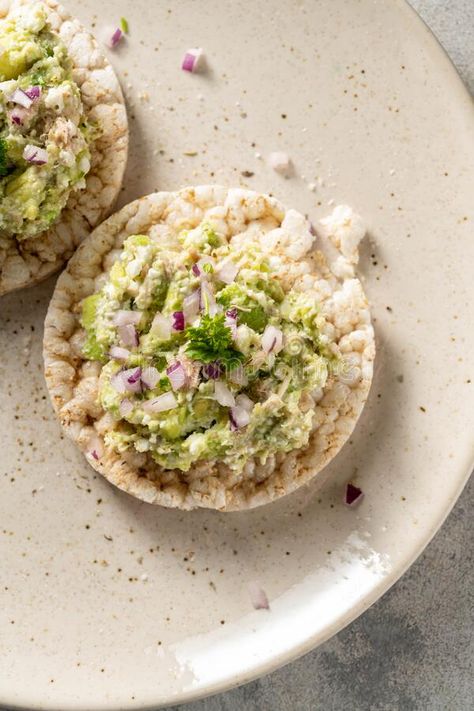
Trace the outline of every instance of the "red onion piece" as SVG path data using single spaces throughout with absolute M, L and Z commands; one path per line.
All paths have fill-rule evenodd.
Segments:
M 113 320 L 113 324 L 117 326 L 136 325 L 140 322 L 142 315 L 141 311 L 123 310 L 118 310 L 114 315 Z
M 130 351 L 124 348 L 117 346 L 112 346 L 109 351 L 109 356 L 113 359 L 117 360 L 126 361 L 130 355 Z
M 229 407 L 233 407 L 235 404 L 235 400 L 234 396 L 225 383 L 221 381 L 216 381 L 214 387 L 214 398 L 220 405 Z
M 118 330 L 119 336 L 124 346 L 134 347 L 138 346 L 139 342 L 138 334 L 136 328 L 130 324 L 119 326 Z
M 172 326 L 175 331 L 183 331 L 185 326 L 185 319 L 183 311 L 178 311 L 173 313 L 172 317 L 173 321 L 173 325 Z
M 119 410 L 121 417 L 125 418 L 133 412 L 134 405 L 132 401 L 128 399 L 123 399 L 120 404 L 119 406 Z
M 194 275 L 198 277 L 201 276 L 201 271 L 197 263 L 192 266 L 192 271 Z
M 123 37 L 123 33 L 121 29 L 117 28 L 113 33 L 110 38 L 108 45 L 111 49 L 114 49 L 119 43 L 122 39 Z
M 212 379 L 216 380 L 220 378 L 223 373 L 223 369 L 221 365 L 217 362 L 210 363 L 203 366 L 202 369 L 203 375 L 208 379 Z
M 150 332 L 157 336 L 161 340 L 167 340 L 170 338 L 172 329 L 170 319 L 164 316 L 158 312 L 155 316 L 151 325 Z
M 240 365 L 235 368 L 229 372 L 228 377 L 230 381 L 238 385 L 242 386 L 246 386 L 248 383 L 248 378 L 242 365 Z
M 103 456 L 104 452 L 104 447 L 102 439 L 97 436 L 93 436 L 89 441 L 88 446 L 88 452 L 93 459 L 97 461 Z
M 267 354 L 272 353 L 278 353 L 282 349 L 283 345 L 283 335 L 282 331 L 278 328 L 268 324 L 262 336 L 261 343 L 263 351 Z
M 12 122 L 16 125 L 22 125 L 29 113 L 23 108 L 19 107 L 15 107 L 10 114 L 10 118 Z
M 361 502 L 361 501 L 364 496 L 364 494 L 361 489 L 350 483 L 348 483 L 346 487 L 344 498 L 344 502 L 347 506 L 351 507 L 356 505 Z
M 111 385 L 117 392 L 122 393 L 128 392 L 137 393 L 141 393 L 141 382 L 140 378 L 141 374 L 141 368 L 131 368 L 126 370 L 120 371 L 111 377 Z
M 241 407 L 250 413 L 254 409 L 255 404 L 245 393 L 241 393 L 235 398 L 237 407 Z
M 141 379 L 142 384 L 145 388 L 149 389 L 153 389 L 159 381 L 160 377 L 159 371 L 153 366 L 149 366 L 142 370 Z
M 128 388 L 126 384 L 126 380 L 123 376 L 125 371 L 119 371 L 112 376 L 110 382 L 112 387 L 119 393 L 124 393 L 128 391 Z
M 216 272 L 217 279 L 227 284 L 233 283 L 238 273 L 239 269 L 238 265 L 234 263 L 231 259 L 226 259 L 218 265 Z
M 133 368 L 126 370 L 128 371 L 124 371 L 124 376 L 126 373 L 126 379 L 128 383 L 134 385 L 140 381 L 142 372 L 141 367 L 135 367 L 137 368 Z
M 23 158 L 28 162 L 34 165 L 45 165 L 48 161 L 48 154 L 46 150 L 42 148 L 29 144 L 27 144 L 24 149 L 23 154 Z
M 182 65 L 181 66 L 182 70 L 187 71 L 193 73 L 197 72 L 202 64 L 203 52 L 202 48 L 192 48 L 187 50 L 182 61 Z
M 268 610 L 270 609 L 269 602 L 267 596 L 265 592 L 258 583 L 252 581 L 247 586 L 249 594 L 253 607 L 257 610 L 263 609 Z
M 232 430 L 236 430 L 244 427 L 249 424 L 250 420 L 250 414 L 248 410 L 241 406 L 235 405 L 229 412 L 230 425 Z
M 143 403 L 143 408 L 146 412 L 151 413 L 158 413 L 173 409 L 177 407 L 178 403 L 173 393 L 170 391 L 157 397 L 147 401 Z
M 17 88 L 10 97 L 10 101 L 23 107 L 28 110 L 32 105 L 33 101 L 21 88 Z
M 177 361 L 169 366 L 166 371 L 168 377 L 170 381 L 172 387 L 175 391 L 180 389 L 185 386 L 187 379 L 186 373 L 182 365 L 179 361 Z
M 26 89 L 24 93 L 33 101 L 34 101 L 40 97 L 42 92 L 41 86 L 35 85 L 34 85 Z
M 184 317 L 186 322 L 192 322 L 199 312 L 200 304 L 200 291 L 196 290 L 191 294 L 186 297 L 183 301 L 183 311 Z

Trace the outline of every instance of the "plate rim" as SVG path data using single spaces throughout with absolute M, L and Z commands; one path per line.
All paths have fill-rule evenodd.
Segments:
M 469 462 L 464 467 L 464 472 L 454 468 L 452 473 L 459 471 L 457 486 L 444 507 L 432 522 L 421 543 L 392 571 L 375 585 L 359 601 L 321 632 L 309 633 L 306 639 L 285 652 L 270 653 L 265 661 L 257 662 L 251 670 L 241 674 L 226 675 L 213 684 L 181 691 L 152 703 L 119 702 L 89 705 L 87 711 L 137 711 L 150 711 L 200 700 L 237 688 L 269 674 L 303 656 L 327 641 L 340 632 L 365 612 L 383 596 L 400 579 L 422 554 L 443 525 L 455 506 L 474 470 L 474 442 Z M 452 83 L 451 90 L 457 92 L 459 102 L 465 104 L 464 111 L 471 114 L 465 117 L 471 121 L 474 129 L 474 100 L 449 54 L 428 25 L 408 0 L 396 0 L 397 10 L 411 17 L 412 32 L 419 34 L 419 39 L 428 45 L 431 52 L 436 50 L 440 62 L 442 61 Z M 45 702 L 40 699 L 34 702 L 28 701 L 28 706 L 11 701 L 4 697 L 0 688 L 0 709 L 7 711 L 77 711 L 84 708 L 80 703 Z

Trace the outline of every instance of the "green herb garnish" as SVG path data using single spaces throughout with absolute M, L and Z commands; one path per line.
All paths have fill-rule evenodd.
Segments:
M 121 17 L 120 22 L 120 26 L 122 30 L 125 34 L 128 34 L 129 32 L 129 24 L 126 18 L 125 17 Z
M 197 327 L 188 327 L 185 332 L 188 343 L 186 351 L 190 357 L 204 363 L 210 363 L 218 360 L 222 366 L 230 368 L 235 367 L 241 363 L 244 359 L 244 354 L 236 350 L 233 345 L 231 329 L 225 323 L 225 318 L 224 314 L 219 314 L 213 317 L 207 315 L 203 315 L 200 323 Z

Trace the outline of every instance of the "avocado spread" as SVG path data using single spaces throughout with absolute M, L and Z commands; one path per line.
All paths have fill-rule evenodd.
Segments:
M 105 443 L 120 452 L 130 448 L 149 453 L 162 468 L 186 471 L 200 462 L 222 462 L 235 472 L 241 472 L 249 458 L 265 463 L 268 458 L 306 445 L 312 430 L 314 403 L 312 395 L 325 385 L 331 365 L 339 359 L 337 346 L 322 334 L 325 319 L 311 295 L 288 286 L 257 241 L 242 248 L 220 235 L 214 227 L 203 222 L 197 228 L 181 231 L 174 241 L 155 236 L 135 235 L 127 238 L 100 291 L 82 300 L 82 323 L 86 336 L 82 348 L 86 359 L 100 361 L 99 403 L 117 424 L 105 437 Z
M 37 236 L 57 220 L 72 191 L 85 187 L 84 177 L 90 169 L 89 144 L 92 129 L 87 124 L 79 89 L 72 76 L 72 64 L 64 45 L 48 24 L 45 7 L 39 4 L 22 7 L 0 22 L 0 234 L 20 240 Z

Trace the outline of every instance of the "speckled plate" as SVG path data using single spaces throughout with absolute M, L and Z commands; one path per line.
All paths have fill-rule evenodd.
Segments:
M 348 202 L 366 217 L 371 230 L 361 267 L 373 307 L 379 350 L 375 380 L 368 405 L 351 441 L 330 466 L 330 479 L 322 490 L 309 487 L 281 501 L 247 513 L 181 512 L 151 507 L 122 494 L 93 473 L 72 444 L 62 439 L 46 397 L 40 359 L 42 323 L 54 282 L 0 300 L 0 447 L 2 451 L 0 513 L 1 598 L 0 605 L 0 706 L 62 710 L 139 709 L 191 699 L 244 682 L 295 657 L 334 634 L 380 596 L 414 560 L 442 522 L 462 488 L 473 461 L 474 389 L 472 366 L 474 307 L 472 295 L 474 148 L 474 122 L 471 102 L 448 60 L 424 26 L 401 0 L 355 0 L 207 2 L 170 2 L 70 0 L 71 10 L 96 30 L 125 14 L 132 32 L 112 58 L 128 97 L 132 130 L 131 157 L 121 203 L 156 189 L 174 189 L 184 184 L 218 182 L 270 191 L 315 219 L 329 212 L 332 202 Z M 194 76 L 179 70 L 184 49 L 202 45 L 208 58 L 208 73 Z M 286 150 L 294 160 L 294 176 L 285 181 L 262 161 L 273 150 Z M 345 480 L 354 479 L 367 494 L 359 509 L 349 510 L 340 503 Z M 271 610 L 253 611 L 247 589 L 248 580 L 257 580 L 269 595 Z

